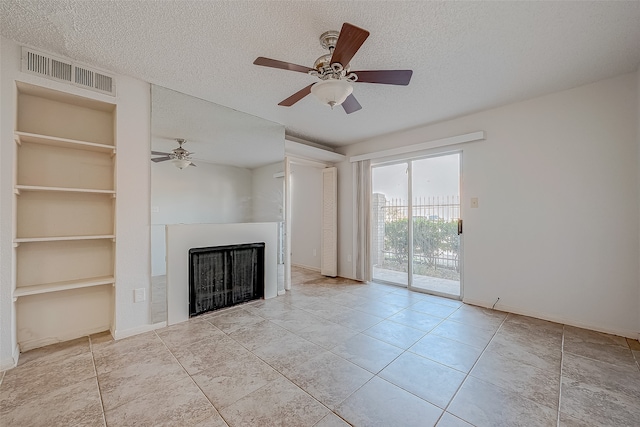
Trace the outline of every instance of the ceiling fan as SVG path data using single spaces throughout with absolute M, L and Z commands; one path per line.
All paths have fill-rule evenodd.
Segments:
M 191 162 L 191 157 L 192 153 L 182 147 L 186 140 L 181 138 L 177 138 L 176 140 L 180 146 L 171 151 L 171 153 L 161 152 L 155 151 L 151 151 L 151 155 L 158 155 L 163 157 L 152 158 L 151 161 L 156 163 L 171 160 L 177 168 L 182 169 L 188 166 L 197 166 Z
M 258 57 L 253 64 L 258 65 L 306 73 L 319 78 L 321 81 L 312 84 L 302 89 L 278 104 L 287 107 L 292 106 L 310 93 L 312 93 L 331 108 L 341 104 L 347 114 L 360 110 L 361 106 L 352 93 L 352 82 L 400 85 L 408 85 L 412 75 L 412 70 L 384 70 L 350 71 L 350 61 L 370 34 L 368 31 L 348 23 L 344 23 L 340 32 L 334 31 L 327 31 L 320 36 L 320 44 L 330 52 L 318 58 L 315 62 L 313 68 L 307 67 L 263 57 Z

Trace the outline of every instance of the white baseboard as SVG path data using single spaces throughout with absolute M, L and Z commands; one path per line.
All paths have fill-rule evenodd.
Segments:
M 67 335 L 65 334 L 57 336 L 54 338 L 43 338 L 27 341 L 19 344 L 20 348 L 20 351 L 25 352 L 33 349 L 71 340 L 106 331 L 105 327 L 98 327 L 96 328 L 88 329 L 76 332 Z
M 319 272 L 322 270 L 318 267 L 309 266 L 301 264 L 297 264 L 292 263 L 291 266 L 294 267 L 304 268 L 305 269 L 314 271 Z
M 144 325 L 134 328 L 123 330 L 117 330 L 114 332 L 112 334 L 115 340 L 119 340 L 125 338 L 163 328 L 167 326 L 167 321 L 162 321 L 164 322 L 159 322 L 154 324 Z
M 20 353 L 20 349 L 18 345 L 16 345 L 13 352 L 12 357 L 0 361 L 0 372 L 14 368 L 18 363 Z
M 629 338 L 636 339 L 640 338 L 640 334 L 638 331 L 622 329 L 601 327 L 602 326 L 577 321 L 559 316 L 552 315 L 531 310 L 524 308 L 511 306 L 500 303 L 496 305 L 495 309 L 498 310 L 531 317 L 585 329 Z M 493 306 L 493 302 L 483 301 L 466 298 L 462 298 L 464 303 L 487 308 L 491 308 Z

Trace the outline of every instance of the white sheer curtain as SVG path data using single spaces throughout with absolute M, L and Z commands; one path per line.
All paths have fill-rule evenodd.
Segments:
M 361 160 L 353 163 L 354 167 L 355 179 L 355 237 L 356 241 L 355 252 L 355 279 L 369 282 L 372 278 L 371 253 L 371 247 L 370 243 L 371 233 L 371 160 Z

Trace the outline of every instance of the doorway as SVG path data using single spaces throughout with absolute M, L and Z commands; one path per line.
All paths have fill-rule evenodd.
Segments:
M 462 248 L 460 232 L 460 172 L 461 152 L 406 160 L 390 163 L 383 163 L 372 166 L 371 254 L 374 281 L 407 287 L 414 290 L 460 299 L 462 294 L 461 270 Z

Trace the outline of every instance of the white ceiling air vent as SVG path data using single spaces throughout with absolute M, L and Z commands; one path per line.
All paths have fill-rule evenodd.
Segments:
M 55 57 L 51 55 L 42 53 L 29 48 L 22 47 L 22 71 L 30 74 L 34 74 L 54 80 L 64 82 L 105 94 L 115 96 L 115 78 L 107 73 L 76 64 L 71 61 Z

